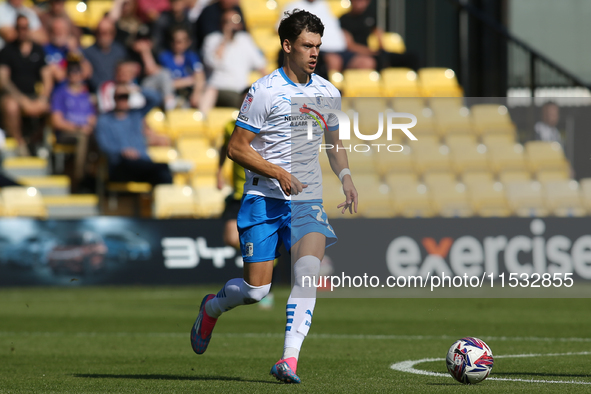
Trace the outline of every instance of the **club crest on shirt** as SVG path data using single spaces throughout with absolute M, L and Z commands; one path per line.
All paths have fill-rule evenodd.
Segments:
M 245 98 L 240 111 L 242 114 L 246 114 L 249 110 L 250 108 L 254 98 L 252 94 L 250 93 L 248 93 Z
M 323 96 L 317 94 L 316 97 L 316 105 L 320 107 L 324 106 L 324 103 Z

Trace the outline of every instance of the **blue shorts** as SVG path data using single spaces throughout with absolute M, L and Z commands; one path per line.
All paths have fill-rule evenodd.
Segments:
M 240 244 L 243 261 L 247 263 L 273 260 L 280 256 L 279 249 L 283 242 L 288 250 L 307 233 L 317 232 L 326 236 L 326 247 L 336 243 L 337 238 L 330 224 L 322 205 L 322 200 L 293 201 L 271 198 L 257 195 L 245 194 L 243 198 L 237 221 L 238 230 L 240 235 Z

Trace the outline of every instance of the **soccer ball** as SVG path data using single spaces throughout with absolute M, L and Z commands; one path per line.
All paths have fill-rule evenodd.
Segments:
M 446 361 L 448 372 L 459 382 L 465 384 L 476 384 L 486 379 L 493 367 L 493 355 L 491 350 L 485 342 L 477 338 L 467 337 L 456 341 L 450 348 L 447 354 Z

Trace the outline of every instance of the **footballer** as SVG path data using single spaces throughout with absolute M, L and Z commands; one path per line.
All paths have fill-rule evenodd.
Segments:
M 227 151 L 228 157 L 245 168 L 244 194 L 237 220 L 244 271 L 243 278 L 230 279 L 217 294 L 206 295 L 202 300 L 197 318 L 191 332 L 191 345 L 197 354 L 204 354 L 210 341 L 214 327 L 219 317 L 236 306 L 257 303 L 270 292 L 274 259 L 279 256 L 278 249 L 283 242 L 290 254 L 293 264 L 293 286 L 287 304 L 284 348 L 281 358 L 271 369 L 271 374 L 284 383 L 300 383 L 301 379 L 296 375 L 300 349 L 311 325 L 316 299 L 316 287 L 306 286 L 301 277 L 318 277 L 325 248 L 335 243 L 337 239 L 322 206 L 322 176 L 318 158 L 318 149 L 324 135 L 327 144 L 342 146 L 338 136 L 338 119 L 333 115 L 328 115 L 315 125 L 315 133 L 308 133 L 308 142 L 299 146 L 293 142 L 294 132 L 306 133 L 306 128 L 294 121 L 295 98 L 310 101 L 305 109 L 316 108 L 315 113 L 322 116 L 322 108 L 340 110 L 340 93 L 330 82 L 315 74 L 324 26 L 318 17 L 308 12 L 295 9 L 283 18 L 278 29 L 284 55 L 284 66 L 255 82 L 244 100 Z M 342 183 L 345 201 L 337 206 L 343 212 L 357 212 L 358 196 L 351 177 L 345 149 L 332 149 L 327 151 L 331 167 Z

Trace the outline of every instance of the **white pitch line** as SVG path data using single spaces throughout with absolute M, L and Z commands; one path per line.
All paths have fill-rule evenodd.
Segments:
M 30 336 L 53 337 L 64 337 L 68 336 L 79 337 L 169 337 L 174 338 L 187 336 L 189 332 L 97 332 L 48 332 L 26 331 L 19 332 L 9 331 L 0 331 L 0 337 L 7 336 Z M 420 335 L 369 335 L 359 334 L 309 334 L 307 338 L 326 339 L 365 340 L 415 340 L 419 341 L 430 340 L 456 340 L 459 336 L 440 335 L 442 336 Z M 495 341 L 510 342 L 517 341 L 521 342 L 525 341 L 536 342 L 577 342 L 586 343 L 591 342 L 591 338 L 586 338 L 568 337 L 564 338 L 540 337 L 511 337 L 505 336 L 497 337 L 481 335 L 477 337 L 487 341 Z M 242 338 L 283 338 L 285 334 L 279 333 L 215 333 L 215 337 Z
M 443 373 L 421 370 L 414 368 L 415 365 L 426 362 L 442 362 L 446 360 L 443 358 L 424 358 L 426 359 L 404 361 L 390 365 L 390 368 L 394 370 L 420 375 L 451 378 L 451 375 Z M 508 378 L 504 378 L 488 377 L 487 380 L 520 382 L 535 383 L 566 384 L 591 385 L 591 382 L 555 380 L 530 379 Z M 539 357 L 571 356 L 578 355 L 591 355 L 591 354 L 588 350 L 583 352 L 552 353 L 544 354 L 528 354 L 502 355 L 494 356 L 494 358 L 516 358 Z

